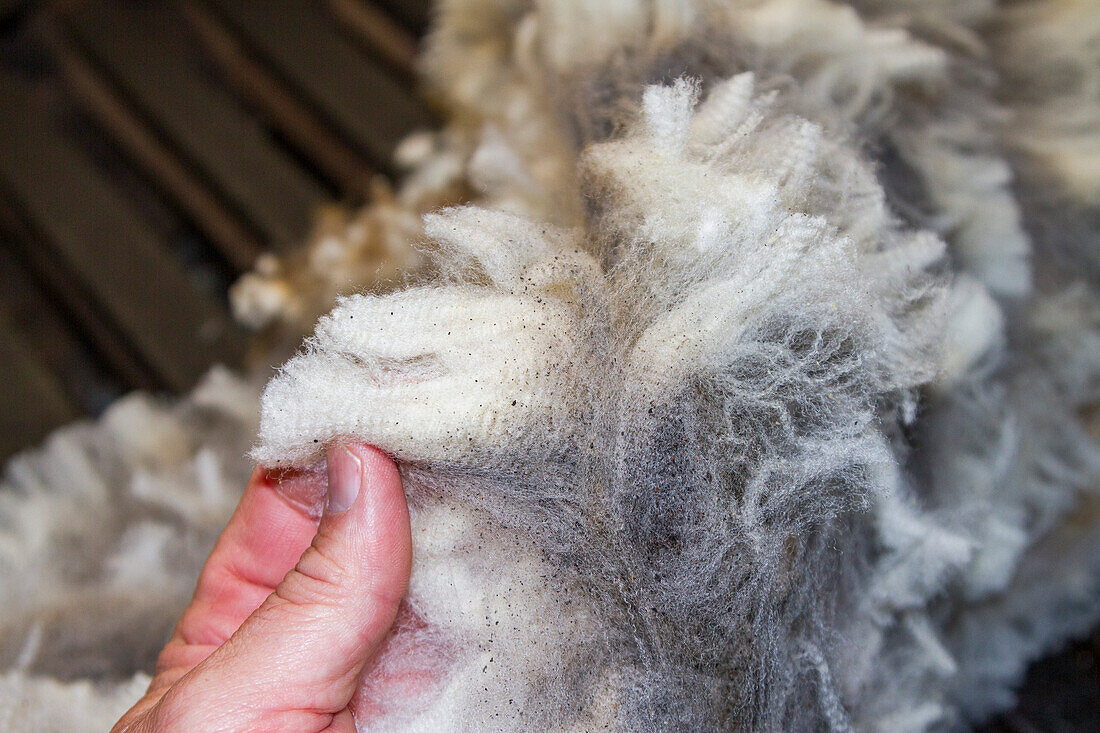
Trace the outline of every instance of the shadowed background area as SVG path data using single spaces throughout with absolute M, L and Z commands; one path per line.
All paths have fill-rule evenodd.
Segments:
M 0 1 L 0 357 L 5 367 L 0 373 L 0 460 L 41 440 L 50 430 L 78 418 L 97 415 L 114 399 L 134 389 L 181 395 L 215 362 L 240 367 L 250 360 L 249 335 L 232 321 L 225 291 L 266 252 L 285 253 L 302 244 L 329 206 L 355 207 L 368 199 L 375 175 L 396 175 L 391 156 L 402 135 L 434 125 L 432 112 L 416 91 L 413 55 L 431 15 L 429 0 L 194 0 L 67 2 Z M 988 725 L 990 731 L 1100 731 L 1100 632 L 1033 666 L 1017 709 Z
M 413 64 L 417 39 L 428 23 L 428 1 L 389 2 L 265 0 L 194 2 L 0 2 L 0 323 L 5 401 L 0 408 L 0 459 L 40 440 L 49 430 L 78 417 L 96 415 L 115 398 L 135 388 L 181 394 L 213 363 L 242 364 L 247 338 L 229 317 L 226 288 L 266 251 L 283 253 L 304 241 L 325 206 L 362 204 L 373 176 L 392 173 L 392 150 L 403 134 L 432 124 L 426 107 L 415 94 Z

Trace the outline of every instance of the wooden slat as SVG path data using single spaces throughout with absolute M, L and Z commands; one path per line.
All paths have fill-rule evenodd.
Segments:
M 0 460 L 29 444 L 39 441 L 53 429 L 78 417 L 80 413 L 68 398 L 55 376 L 28 346 L 4 312 L 0 309 L 0 365 L 0 389 L 5 397 L 0 402 Z
M 224 313 L 199 293 L 157 235 L 144 224 L 140 215 L 55 126 L 23 82 L 5 74 L 0 79 L 0 180 L 13 196 L 19 210 L 52 249 L 59 266 L 67 270 L 79 287 L 86 288 L 101 309 L 114 321 L 167 386 L 178 391 L 188 388 L 214 360 L 236 361 L 242 349 L 238 334 Z
M 408 87 L 400 84 L 377 63 L 360 52 L 312 3 L 305 0 L 213 0 L 212 4 L 222 16 L 254 45 L 258 52 L 279 70 L 298 92 L 313 102 L 356 146 L 365 151 L 378 168 L 392 172 L 392 153 L 397 143 L 412 130 L 431 125 L 430 115 Z
M 80 103 L 129 155 L 173 198 L 199 230 L 211 240 L 228 263 L 239 273 L 248 270 L 262 250 L 262 244 L 237 214 L 223 204 L 204 180 L 188 167 L 184 160 L 158 137 L 154 129 L 135 113 L 86 59 L 76 51 L 52 18 L 43 18 L 38 25 L 39 36 L 50 50 L 65 81 Z
M 0 228 L 8 238 L 7 242 L 25 262 L 25 268 L 34 274 L 76 327 L 84 334 L 94 350 L 127 389 L 157 390 L 165 386 L 154 374 L 150 366 L 133 352 L 132 347 L 82 283 L 75 281 L 67 267 L 61 266 L 52 254 L 49 244 L 43 241 L 22 216 L 0 182 Z
M 280 132 L 311 158 L 327 177 L 351 198 L 364 199 L 375 173 L 365 157 L 347 144 L 306 105 L 297 98 L 275 77 L 243 48 L 238 38 L 204 5 L 191 2 L 176 2 L 175 7 L 224 73 L 229 83 L 252 105 L 261 111 Z
M 417 48 L 415 37 L 403 27 L 391 16 L 373 3 L 362 0 L 325 0 L 330 12 L 349 32 L 356 36 L 367 50 L 384 61 L 405 78 L 410 79 L 414 77 Z
M 97 414 L 112 401 L 131 389 L 149 385 L 125 382 L 112 368 L 88 334 L 67 310 L 63 302 L 30 267 L 19 247 L 5 236 L 0 236 L 0 310 L 7 314 L 8 321 L 41 359 L 47 369 L 59 381 L 70 401 L 84 414 Z
M 27 0 L 0 0 L 0 21 L 6 21 L 12 15 L 24 9 L 24 7 L 27 3 Z
M 378 4 L 384 9 L 397 18 L 408 28 L 417 35 L 422 35 L 428 28 L 430 22 L 433 0 L 378 0 Z
M 178 20 L 161 6 L 115 0 L 96 0 L 70 15 L 70 26 L 82 44 L 126 92 L 130 102 L 143 109 L 164 134 L 249 218 L 276 249 L 287 250 L 300 243 L 309 228 L 313 211 L 326 197 L 320 186 L 282 151 L 273 137 L 258 124 L 226 90 L 212 83 L 206 76 Z

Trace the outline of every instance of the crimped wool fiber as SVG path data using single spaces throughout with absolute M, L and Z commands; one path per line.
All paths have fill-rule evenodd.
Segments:
M 404 185 L 296 261 L 265 265 L 234 292 L 243 318 L 291 326 L 345 293 L 264 391 L 253 458 L 268 467 L 319 470 L 328 444 L 352 438 L 376 444 L 399 459 L 412 511 L 415 565 L 403 616 L 361 690 L 377 714 L 362 730 L 958 730 L 1009 706 L 1027 663 L 1100 620 L 1100 168 L 1100 4 L 1051 0 L 444 0 L 423 54 L 425 80 L 453 114 L 443 131 L 411 137 L 400 153 L 410 170 Z M 0 579 L 39 589 L 5 608 L 3 645 L 14 669 L 0 680 L 0 717 L 83 676 L 117 684 L 94 704 L 124 700 L 136 664 L 103 651 L 103 668 L 71 670 L 61 638 L 107 628 L 110 599 L 91 599 L 93 623 L 50 614 L 107 577 L 135 595 L 153 578 L 186 593 L 186 571 L 164 565 L 163 549 L 185 537 L 208 537 L 232 484 L 213 481 L 204 499 L 174 495 L 159 457 L 136 500 L 111 490 L 80 496 L 114 518 L 112 528 L 68 527 L 43 512 L 34 536 L 96 548 L 82 581 L 19 567 L 26 527 L 0 535 Z M 200 400 L 245 441 L 256 398 L 222 374 Z M 171 461 L 233 478 L 248 466 L 226 446 L 193 439 Z M 16 463 L 13 512 L 59 492 L 57 480 L 35 480 L 33 456 Z M 402 287 L 355 288 L 379 250 L 415 268 Z M 192 397 L 161 420 L 187 434 L 203 434 Z M 385 681 L 432 668 L 429 688 L 410 695 Z M 176 514 L 139 525 L 131 518 L 158 500 Z M 137 609 L 147 631 L 174 618 L 168 609 Z

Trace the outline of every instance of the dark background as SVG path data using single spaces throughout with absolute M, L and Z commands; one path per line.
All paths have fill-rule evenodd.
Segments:
M 413 57 L 429 18 L 430 0 L 104 0 L 83 2 L 0 0 L 0 395 L 0 461 L 74 419 L 97 415 L 114 399 L 135 388 L 173 395 L 186 391 L 213 362 L 241 366 L 246 361 L 248 336 L 231 320 L 225 290 L 264 251 L 285 252 L 305 240 L 319 207 L 335 202 L 353 206 L 364 203 L 372 175 L 393 173 L 390 154 L 402 134 L 434 124 L 431 114 L 416 92 Z M 1100 631 L 1032 667 L 1016 709 L 992 722 L 986 731 L 1100 731 Z
M 360 206 L 374 174 L 391 174 L 392 148 L 405 133 L 432 125 L 432 117 L 416 93 L 412 58 L 428 20 L 428 0 L 113 0 L 54 2 L 0 0 L 0 358 L 6 366 L 0 377 L 0 459 L 43 438 L 51 429 L 79 417 L 96 415 L 115 398 L 135 388 L 175 394 L 186 391 L 213 362 L 241 365 L 249 338 L 229 317 L 226 289 L 264 251 L 284 252 L 302 244 L 320 207 L 333 202 Z

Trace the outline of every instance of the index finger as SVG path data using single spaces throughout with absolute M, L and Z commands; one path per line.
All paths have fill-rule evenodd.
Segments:
M 202 570 L 191 602 L 178 623 L 173 637 L 158 660 L 158 676 L 171 669 L 177 677 L 197 664 L 228 639 L 274 590 L 277 585 L 295 565 L 316 534 L 327 485 L 324 471 L 274 473 L 257 468 L 253 473 L 238 505 Z

